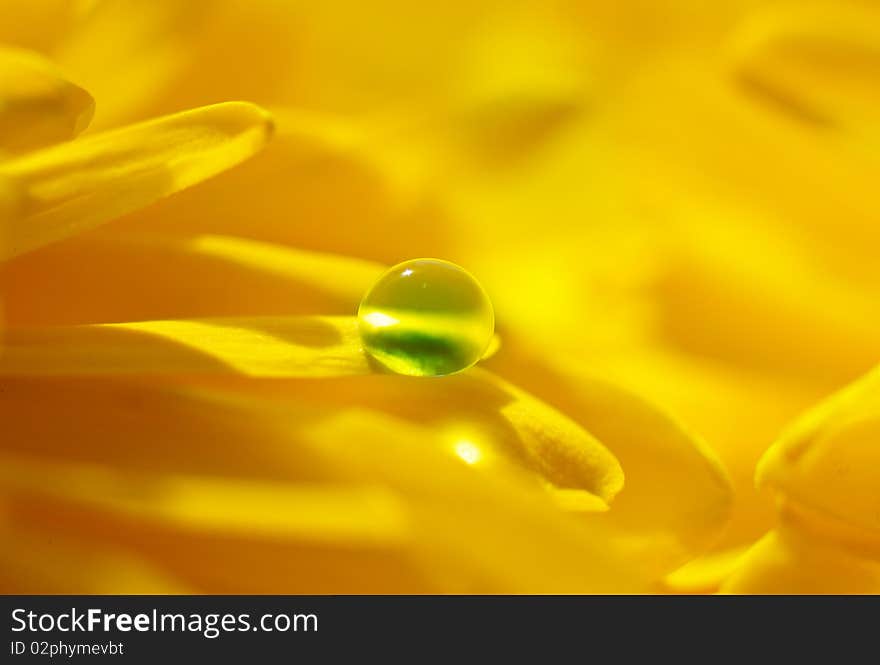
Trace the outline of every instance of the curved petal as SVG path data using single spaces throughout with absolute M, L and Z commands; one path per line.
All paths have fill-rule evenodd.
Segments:
M 226 382 L 225 387 L 249 399 L 265 399 L 283 404 L 307 404 L 329 406 L 342 410 L 356 407 L 385 412 L 418 424 L 430 423 L 440 434 L 450 454 L 488 473 L 498 464 L 514 463 L 526 468 L 553 488 L 584 490 L 607 502 L 623 487 L 623 473 L 618 463 L 603 445 L 565 416 L 485 370 L 476 369 L 438 381 L 414 379 L 395 375 L 374 374 L 316 381 L 292 380 L 269 382 Z M 601 508 L 591 501 L 580 503 Z
M 728 520 L 733 498 L 730 481 L 716 454 L 699 438 L 657 407 L 630 391 L 563 361 L 529 356 L 513 342 L 506 345 L 505 353 L 487 363 L 501 373 L 530 388 L 572 418 L 611 450 L 620 461 L 626 475 L 626 484 L 608 512 L 589 516 L 590 520 L 605 530 L 609 539 L 614 539 L 658 579 L 709 547 L 718 537 Z
M 759 487 L 772 489 L 780 498 L 777 527 L 745 555 L 739 567 L 722 588 L 727 591 L 753 593 L 880 593 L 880 458 L 876 445 L 880 424 L 880 370 L 876 370 L 829 398 L 795 422 L 765 454 L 758 465 L 756 480 Z
M 663 589 L 675 593 L 693 594 L 698 593 L 717 593 L 721 586 L 733 573 L 741 562 L 743 555 L 747 550 L 749 546 L 730 548 L 694 559 L 666 576 Z
M 107 387 L 105 383 L 12 382 L 0 402 L 12 430 L 30 429 L 26 454 L 33 460 L 46 445 L 53 449 L 54 464 L 4 455 L 2 484 L 14 518 L 135 552 L 199 589 L 236 592 L 473 591 L 603 591 L 645 588 L 645 581 L 598 538 L 559 511 L 547 493 L 516 468 L 496 459 L 491 474 L 465 461 L 431 431 L 388 415 L 351 408 L 345 412 L 290 402 L 273 406 L 264 400 L 240 399 L 224 391 L 188 389 L 164 396 L 168 389 L 156 386 Z M 63 404 L 80 413 L 73 421 L 36 424 L 11 401 L 28 410 L 34 390 L 63 410 Z M 111 421 L 128 422 L 132 436 L 124 445 L 106 439 L 106 432 L 123 430 Z M 211 441 L 212 455 L 206 466 L 198 441 Z M 244 561 L 255 556 L 273 565 L 245 566 Z M 348 504 L 359 497 L 373 497 L 358 507 Z M 22 447 L 15 435 L 2 446 Z M 160 447 L 141 451 L 140 440 Z M 228 511 L 223 508 L 233 498 L 240 504 Z M 293 513 L 278 513 L 278 505 L 288 505 Z M 221 471 L 223 460 L 240 462 Z M 66 481 L 47 483 L 55 474 Z M 295 516 L 307 507 L 311 514 Z
M 623 473 L 616 459 L 601 443 L 582 430 L 578 425 L 546 405 L 485 370 L 476 369 L 473 373 L 507 394 L 510 399 L 509 403 L 501 408 L 501 412 L 518 431 L 531 457 L 538 461 L 545 477 L 555 485 L 564 488 L 586 489 L 606 501 L 612 500 L 623 487 Z
M 842 530 L 836 524 L 790 503 L 781 506 L 779 525 L 753 547 L 740 559 L 734 572 L 721 587 L 721 591 L 727 593 L 768 594 L 880 594 L 880 538 L 875 537 L 872 543 L 865 543 L 859 535 Z
M 270 117 L 255 105 L 239 102 L 230 102 L 187 111 L 54 147 L 0 164 L 0 177 L 7 179 L 16 190 L 22 202 L 22 215 L 5 223 L 4 231 L 9 243 L 0 259 L 5 259 L 82 232 L 210 177 L 237 164 L 257 152 L 268 140 L 272 126 Z
M 816 387 L 801 381 L 789 381 L 673 352 L 667 348 L 647 346 L 591 358 L 579 366 L 571 362 L 572 369 L 587 375 L 600 376 L 647 399 L 686 423 L 691 437 L 694 432 L 710 444 L 730 478 L 734 497 L 729 520 L 716 547 L 737 548 L 752 544 L 772 527 L 774 519 L 773 505 L 766 495 L 756 490 L 754 481 L 755 465 L 769 444 L 795 413 L 814 401 L 819 393 Z
M 241 381 L 229 376 L 222 385 L 247 400 L 275 402 L 287 409 L 299 404 L 333 408 L 341 411 L 357 408 L 380 411 L 419 425 L 429 424 L 440 436 L 449 454 L 490 475 L 497 465 L 515 464 L 526 469 L 552 489 L 584 490 L 609 503 L 623 486 L 624 475 L 617 461 L 605 446 L 567 417 L 486 370 L 474 368 L 466 372 L 437 381 L 387 374 L 373 374 L 320 380 L 294 379 L 279 381 Z M 602 504 L 584 500 L 580 505 L 600 509 Z
M 94 100 L 87 92 L 64 78 L 53 65 L 35 53 L 0 47 L 0 154 L 20 152 L 38 148 L 74 137 L 88 126 L 95 108 Z
M 807 413 L 774 443 L 760 460 L 756 474 L 757 485 L 769 487 L 802 506 L 808 507 L 845 524 L 880 535 L 880 448 L 877 443 L 880 432 L 880 368 L 834 395 Z

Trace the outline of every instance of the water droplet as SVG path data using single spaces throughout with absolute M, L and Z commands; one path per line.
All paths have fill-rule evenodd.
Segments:
M 475 364 L 484 354 L 492 338 L 494 330 L 494 312 L 488 296 L 474 277 L 456 264 L 437 259 L 414 259 L 394 266 L 381 276 L 361 301 L 358 313 L 359 330 L 366 351 L 382 365 L 394 372 L 412 376 L 443 376 L 461 371 Z

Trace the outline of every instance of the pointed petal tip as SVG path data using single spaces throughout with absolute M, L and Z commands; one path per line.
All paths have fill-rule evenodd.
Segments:
M 143 207 L 183 189 L 193 186 L 241 163 L 261 151 L 271 137 L 274 125 L 271 115 L 259 106 L 246 102 L 225 102 L 180 112 L 53 146 L 3 163 L 0 173 L 19 191 L 24 204 L 16 217 L 3 220 L 8 240 L 0 259 L 10 258 L 82 232 Z M 80 120 L 87 120 L 91 112 L 87 105 Z
M 266 142 L 274 135 L 276 123 L 273 114 L 266 109 L 252 102 L 239 100 L 233 100 L 195 108 L 183 113 L 210 113 L 220 117 L 222 113 L 229 119 L 230 125 L 236 129 L 241 126 L 251 126 L 261 132 Z
M 86 91 L 77 87 L 76 98 L 79 111 L 75 116 L 73 130 L 74 136 L 78 136 L 89 127 L 95 115 L 96 105 L 94 98 Z
M 0 150 L 11 155 L 20 154 L 70 140 L 87 128 L 93 116 L 95 103 L 93 97 L 85 90 L 71 81 L 50 61 L 40 54 L 25 50 L 0 46 Z

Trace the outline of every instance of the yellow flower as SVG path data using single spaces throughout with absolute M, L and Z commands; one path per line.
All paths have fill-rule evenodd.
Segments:
M 876 176 L 876 12 L 855 1 L 757 7 L 748 0 L 698 7 L 686 0 L 528 4 L 451 2 L 435 7 L 385 0 L 377 4 L 224 0 L 216 2 L 0 0 L 7 23 L 0 32 L 0 163 L 0 268 L 5 330 L 0 362 L 0 528 L 3 540 L 0 591 L 450 592 L 800 591 L 811 570 L 831 563 L 821 590 L 873 591 L 876 558 L 858 545 L 873 536 L 871 492 L 880 471 L 863 442 L 795 432 L 769 449 L 759 477 L 773 492 L 753 489 L 754 466 L 784 423 L 877 362 Z M 499 342 L 481 366 L 456 376 L 426 381 L 379 372 L 361 349 L 354 317 L 360 299 L 385 266 L 421 255 L 460 262 L 478 277 L 495 303 Z M 857 486 L 838 485 L 839 462 L 860 467 Z M 816 452 L 789 462 L 803 440 Z M 812 421 L 839 418 L 830 406 Z

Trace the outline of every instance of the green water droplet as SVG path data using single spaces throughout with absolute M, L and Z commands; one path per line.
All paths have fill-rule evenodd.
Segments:
M 414 259 L 394 266 L 381 276 L 362 299 L 358 312 L 359 331 L 366 351 L 382 365 L 394 372 L 412 376 L 441 376 L 456 373 L 473 365 L 482 357 L 492 338 L 494 330 L 494 312 L 488 296 L 474 277 L 456 264 L 437 259 Z

